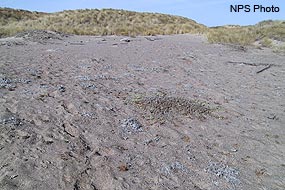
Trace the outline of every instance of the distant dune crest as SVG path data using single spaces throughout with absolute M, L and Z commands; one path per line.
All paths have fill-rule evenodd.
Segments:
M 152 35 L 161 35 L 184 34 L 186 33 L 206 35 L 209 42 L 214 43 L 234 44 L 243 45 L 256 45 L 259 47 L 276 47 L 284 49 L 285 35 L 285 21 L 275 21 L 269 20 L 260 22 L 255 25 L 249 26 L 229 25 L 213 27 L 209 28 L 190 19 L 185 17 L 156 13 L 143 13 L 131 11 L 111 9 L 93 9 L 69 10 L 53 13 L 34 12 L 8 8 L 0 8 L 0 37 L 12 36 L 20 32 L 31 30 L 43 30 L 56 31 L 68 34 L 83 35 L 121 35 L 125 36 Z

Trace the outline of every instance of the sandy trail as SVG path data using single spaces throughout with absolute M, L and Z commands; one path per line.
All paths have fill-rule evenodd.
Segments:
M 203 37 L 192 35 L 175 35 L 171 36 L 129 38 L 123 41 L 121 37 L 60 36 L 54 39 L 2 39 L 0 50 L 0 189 L 41 189 L 45 190 L 64 189 L 187 189 L 209 189 L 213 190 L 230 189 L 285 189 L 285 72 L 285 55 L 275 54 L 268 49 L 243 48 L 238 46 L 208 44 Z M 143 108 L 136 102 L 150 97 L 194 100 L 207 103 L 208 107 L 215 109 L 212 115 L 205 115 L 205 119 L 182 113 L 176 104 L 168 102 L 170 113 L 164 108 L 156 108 L 163 112 L 154 111 L 151 106 Z M 269 69 L 256 73 L 271 64 Z

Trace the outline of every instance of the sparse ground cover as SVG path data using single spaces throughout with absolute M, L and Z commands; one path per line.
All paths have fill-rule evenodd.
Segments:
M 40 189 L 44 190 L 65 189 L 100 189 L 201 189 L 225 190 L 230 189 L 284 189 L 285 124 L 284 85 L 285 76 L 284 55 L 273 53 L 271 49 L 227 44 L 209 44 L 204 36 L 193 35 L 149 36 L 128 37 L 112 36 L 66 36 L 61 33 L 45 31 L 31 31 L 22 33 L 14 37 L 1 39 L 0 45 L 0 189 Z

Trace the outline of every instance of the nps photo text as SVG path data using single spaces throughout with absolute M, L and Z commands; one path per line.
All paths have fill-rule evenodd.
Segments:
M 280 7 L 272 5 L 272 6 L 255 5 L 243 5 L 239 4 L 241 5 L 230 5 L 230 12 L 251 12 L 264 13 L 262 12 L 267 13 L 272 13 L 276 12 L 276 13 L 280 12 Z

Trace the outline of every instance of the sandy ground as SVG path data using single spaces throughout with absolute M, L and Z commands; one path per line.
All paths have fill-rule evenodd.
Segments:
M 16 38 L 1 39 L 0 54 L 0 190 L 20 189 L 53 190 L 57 189 L 76 190 L 150 189 L 239 190 L 244 189 L 281 190 L 285 188 L 285 56 L 272 53 L 270 49 L 245 48 L 240 46 L 209 44 L 202 36 L 184 35 L 126 38 L 113 36 L 103 37 L 72 36 L 66 37 L 62 36 L 52 39 L 24 38 L 20 35 Z M 212 111 L 209 112 L 194 112 L 199 106 Z

